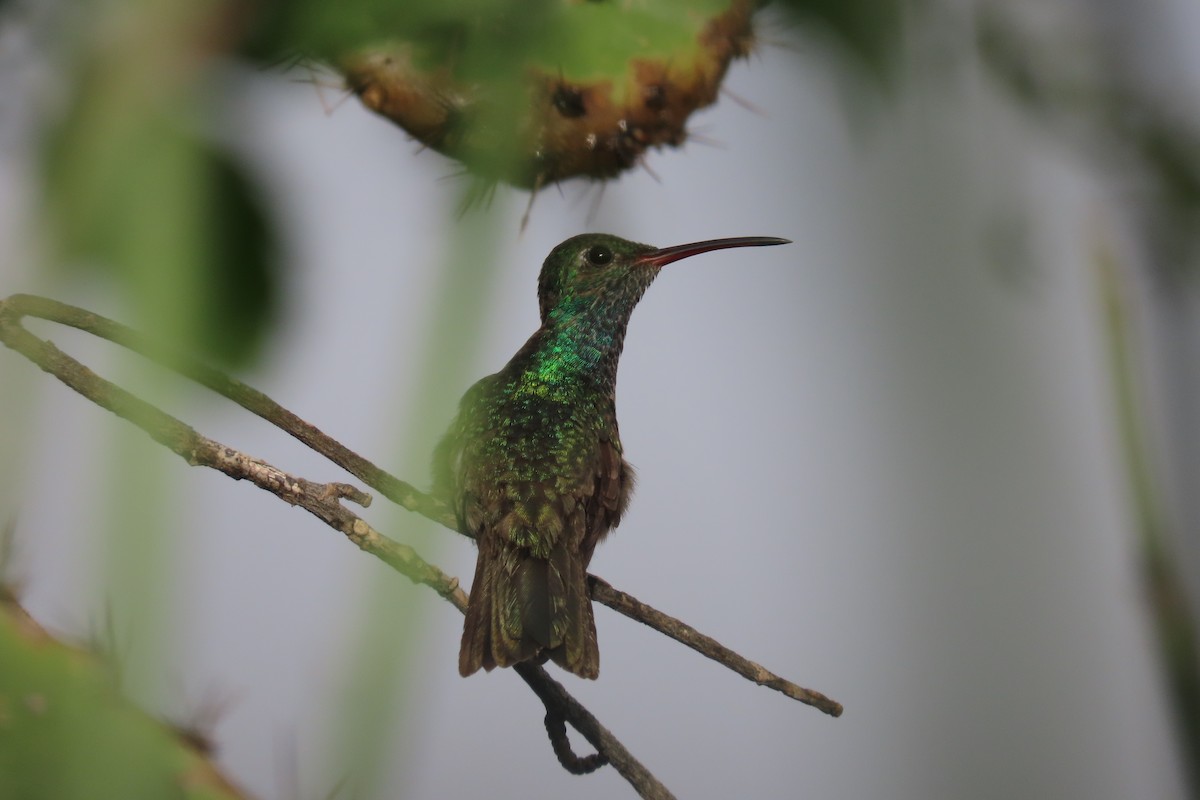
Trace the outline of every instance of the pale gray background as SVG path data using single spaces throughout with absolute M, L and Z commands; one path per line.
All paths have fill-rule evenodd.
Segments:
M 641 172 L 609 186 L 592 222 L 577 184 L 540 197 L 523 236 L 516 229 L 526 195 L 501 189 L 493 209 L 499 232 L 480 352 L 444 364 L 452 395 L 503 364 L 536 326 L 535 282 L 542 258 L 558 240 L 589 229 L 662 245 L 718 236 L 762 234 L 793 238 L 790 247 L 711 254 L 669 267 L 633 316 L 619 379 L 622 438 L 641 479 L 629 516 L 592 562 L 595 573 L 789 677 L 843 701 L 847 713 L 836 721 L 736 677 L 688 650 L 601 607 L 597 612 L 603 667 L 599 682 L 561 679 L 681 798 L 1168 798 L 1184 796 L 1152 635 L 1139 587 L 1130 503 L 1118 443 L 1094 253 L 1108 247 L 1119 258 L 1150 381 L 1145 398 L 1168 484 L 1177 496 L 1196 442 L 1195 411 L 1178 405 L 1189 380 L 1171 367 L 1200 348 L 1198 315 L 1165 318 L 1144 285 L 1114 194 L 1082 157 L 1033 124 L 975 71 L 947 70 L 914 40 L 899 94 L 878 103 L 849 103 L 817 40 L 794 48 L 769 47 L 731 69 L 729 88 L 764 109 L 758 116 L 727 100 L 695 121 L 723 145 L 650 156 L 660 182 Z M 104 577 L 102 531 L 135 504 L 140 485 L 113 490 L 114 447 L 138 457 L 178 501 L 162 524 L 180 534 L 160 578 L 170 619 L 165 643 L 147 645 L 131 609 L 116 624 L 153 702 L 180 718 L 223 697 L 215 734 L 221 765 L 261 797 L 322 797 L 349 771 L 341 743 L 358 721 L 345 718 L 369 609 L 384 611 L 372 636 L 402 652 L 380 699 L 388 763 L 376 797 L 629 797 L 613 770 L 578 779 L 556 766 L 541 727 L 542 707 L 515 675 L 499 672 L 463 681 L 454 670 L 461 616 L 427 590 L 409 586 L 303 512 L 210 471 L 194 470 L 5 350 L 0 356 L 7 420 L 3 443 L 29 462 L 2 500 L 20 508 L 20 567 L 28 609 L 53 629 L 83 636 L 123 594 Z M 284 212 L 289 276 L 286 314 L 262 367 L 242 377 L 359 451 L 424 486 L 426 456 L 454 409 L 447 403 L 414 433 L 408 419 L 450 244 L 479 221 L 448 222 L 458 194 L 447 163 L 349 101 L 327 116 L 313 88 L 283 75 L 230 69 L 220 135 L 247 156 Z M 36 276 L 28 163 L 8 146 L 0 195 L 0 293 L 38 289 L 120 318 L 122 305 L 104 288 L 49 284 Z M 343 476 L 232 405 L 196 391 L 173 406 L 203 433 L 315 480 Z M 1127 32 L 1143 52 L 1190 65 L 1190 81 L 1170 83 L 1186 106 L 1200 102 L 1194 41 L 1200 14 L 1184 1 L 1159 4 Z M 475 555 L 469 542 L 392 512 L 381 499 L 365 516 L 467 581 Z M 55 340 L 99 364 L 118 363 L 109 350 L 55 330 Z M 952 24 L 929 34 L 957 46 Z M 1173 513 L 1196 520 L 1185 501 Z

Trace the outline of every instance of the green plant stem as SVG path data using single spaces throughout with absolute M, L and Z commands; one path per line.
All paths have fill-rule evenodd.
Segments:
M 1116 408 L 1118 427 L 1141 553 L 1141 574 L 1176 718 L 1182 758 L 1187 772 L 1191 797 L 1200 799 L 1200 644 L 1189 598 L 1175 566 L 1168 520 L 1155 480 L 1137 388 L 1133 335 L 1117 265 L 1111 252 L 1104 251 L 1096 256 Z

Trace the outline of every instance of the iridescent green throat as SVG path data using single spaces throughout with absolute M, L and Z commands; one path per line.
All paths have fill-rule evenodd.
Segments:
M 604 314 L 598 319 L 570 308 L 571 300 L 554 310 L 543 328 L 538 331 L 526 346 L 527 357 L 513 359 L 520 372 L 516 376 L 516 396 L 532 396 L 561 401 L 570 401 L 582 390 L 611 392 L 615 386 L 617 365 L 622 350 L 628 315 Z

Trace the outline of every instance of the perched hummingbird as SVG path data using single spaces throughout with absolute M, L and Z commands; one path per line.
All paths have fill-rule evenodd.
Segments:
M 620 521 L 633 489 L 633 470 L 624 460 L 614 406 L 618 362 L 632 310 L 665 264 L 715 249 L 785 244 L 789 240 L 767 237 L 724 238 L 658 249 L 604 234 L 583 234 L 557 245 L 545 260 L 538 281 L 541 326 L 500 372 L 478 381 L 462 398 L 457 416 L 434 453 L 434 493 L 452 506 L 462 530 L 474 534 L 479 551 L 458 659 L 462 676 L 528 660 L 550 660 L 583 678 L 597 678 L 599 662 L 596 633 L 585 573 L 596 546 Z

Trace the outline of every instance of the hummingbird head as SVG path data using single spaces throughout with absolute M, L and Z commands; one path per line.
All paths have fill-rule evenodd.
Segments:
M 744 237 L 710 240 L 663 248 L 633 242 L 607 234 L 583 234 L 568 239 L 554 248 L 544 262 L 539 279 L 538 292 L 542 325 L 563 321 L 577 321 L 582 318 L 625 320 L 662 267 L 671 262 L 716 249 L 786 244 L 789 240 L 772 237 Z

